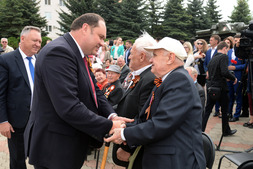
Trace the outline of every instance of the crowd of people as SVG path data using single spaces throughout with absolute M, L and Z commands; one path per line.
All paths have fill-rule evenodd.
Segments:
M 191 168 L 196 169 L 205 168 L 205 160 L 201 133 L 204 132 L 210 115 L 215 104 L 214 116 L 222 117 L 222 133 L 224 137 L 237 133 L 236 129 L 231 129 L 228 123 L 238 121 L 241 116 L 251 118 L 244 126 L 253 129 L 253 111 L 251 90 L 247 73 L 247 60 L 238 58 L 235 51 L 240 42 L 240 36 L 228 37 L 223 40 L 217 35 L 212 35 L 208 43 L 203 39 L 198 39 L 193 43 L 167 37 L 157 40 L 145 32 L 134 41 L 124 40 L 120 37 L 104 42 L 106 35 L 106 23 L 102 17 L 93 13 L 87 13 L 75 19 L 72 24 L 69 32 L 45 45 L 41 50 L 41 32 L 39 28 L 32 26 L 25 26 L 21 33 L 19 47 L 15 50 L 9 46 L 7 38 L 1 38 L 2 50 L 0 58 L 0 131 L 2 135 L 7 137 L 10 154 L 10 169 L 26 169 L 25 159 L 29 156 L 29 163 L 34 165 L 35 169 L 47 169 L 56 168 L 77 169 L 81 168 L 90 147 L 100 147 L 104 141 L 114 143 L 112 156 L 115 164 L 133 169 L 174 168 L 184 169 Z M 219 91 L 220 97 L 214 99 L 210 91 L 215 88 Z M 112 135 L 108 138 L 104 138 L 107 133 Z M 236 100 L 236 109 L 232 108 Z

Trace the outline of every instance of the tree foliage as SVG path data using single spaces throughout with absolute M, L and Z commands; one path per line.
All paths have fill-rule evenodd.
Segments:
M 250 19 L 251 21 L 250 11 L 248 3 L 248 0 L 237 0 L 237 6 L 235 6 L 233 11 L 232 12 L 231 16 L 229 17 L 231 20 L 231 22 L 244 22 L 245 24 L 249 24 Z
M 96 13 L 97 13 L 103 17 L 106 23 L 107 29 L 107 38 L 109 38 L 116 37 L 118 32 L 117 30 L 117 26 L 118 26 L 115 20 L 115 18 L 119 16 L 119 14 L 117 12 L 117 7 L 118 9 L 120 4 L 119 4 L 118 0 L 96 0 L 95 4 L 96 8 Z
M 140 35 L 142 30 L 146 30 L 147 28 L 147 7 L 145 3 L 145 0 L 137 0 L 139 1 L 133 0 L 123 0 L 120 4 L 119 2 L 119 6 L 117 9 L 117 15 L 114 19 L 117 26 L 117 27 L 114 28 L 117 33 L 117 34 L 112 35 L 115 37 L 119 36 L 123 38 L 123 40 L 134 38 L 136 38 Z
M 203 0 L 189 0 L 188 2 L 188 6 L 187 11 L 188 15 L 192 16 L 191 20 L 191 26 L 189 30 L 193 36 L 197 30 L 200 30 L 209 28 L 208 24 L 206 23 L 209 21 L 207 21 L 203 6 Z
M 169 36 L 176 39 L 183 39 L 181 40 L 189 39 L 189 29 L 191 22 L 191 16 L 187 14 L 185 9 L 184 9 L 182 4 L 183 0 L 171 0 L 167 2 L 165 12 L 163 26 L 163 32 L 164 32 L 163 36 Z
M 219 22 L 221 18 L 220 10 L 218 10 L 219 6 L 217 4 L 216 6 L 217 0 L 208 0 L 207 4 L 205 8 L 206 17 L 207 21 L 208 27 L 212 27 L 210 26 L 212 25 Z
M 65 33 L 70 31 L 70 27 L 72 23 L 74 20 L 75 19 L 85 13 L 91 13 L 95 11 L 94 0 L 66 0 L 64 1 L 66 8 L 67 6 L 68 11 L 61 10 L 59 13 L 59 18 L 60 20 L 58 22 L 60 26 L 60 28 L 59 28 L 61 32 Z
M 38 2 L 34 1 L 26 0 L 3 0 L 1 1 L 0 10 L 0 21 L 1 19 L 0 26 L 0 37 L 17 37 L 19 36 L 21 31 L 24 27 L 29 25 L 36 26 L 40 28 L 44 28 L 46 25 L 46 20 L 45 18 L 40 16 L 39 11 Z M 47 35 L 47 32 L 43 31 L 42 32 L 43 36 Z
M 159 0 L 149 0 L 148 3 L 148 12 L 147 24 L 149 25 L 149 29 L 146 30 L 154 37 L 161 37 L 162 35 L 162 19 L 164 15 L 164 7 L 162 7 L 162 2 Z

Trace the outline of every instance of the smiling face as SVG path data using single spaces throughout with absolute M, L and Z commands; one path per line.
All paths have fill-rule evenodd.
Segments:
M 108 71 L 107 74 L 108 83 L 112 83 L 118 80 L 120 76 L 120 74 L 112 71 Z
M 100 47 L 104 45 L 104 40 L 106 37 L 106 29 L 105 22 L 104 22 L 101 20 L 100 20 L 97 27 L 92 27 L 85 23 L 83 25 L 81 29 L 83 37 L 82 42 L 79 44 L 82 50 L 85 55 L 96 55 Z
M 157 77 L 162 77 L 166 74 L 168 73 L 169 69 L 168 65 L 169 63 L 169 56 L 170 52 L 166 51 L 163 49 L 157 49 L 153 51 L 153 56 L 150 60 L 151 65 L 152 63 L 151 72 Z
M 106 80 L 106 75 L 104 73 L 100 72 L 96 72 L 95 75 L 96 80 L 97 80 L 100 84 Z
M 38 53 L 39 49 L 41 48 L 41 44 L 42 40 L 41 41 L 41 36 L 40 32 L 39 32 L 36 30 L 31 29 L 30 32 L 27 33 L 21 36 L 20 43 L 20 47 L 21 49 L 27 56 L 31 56 L 37 53 Z

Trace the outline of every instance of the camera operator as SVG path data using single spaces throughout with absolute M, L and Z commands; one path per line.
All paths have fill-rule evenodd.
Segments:
M 228 103 L 229 99 L 228 94 L 227 79 L 234 81 L 233 85 L 237 83 L 237 79 L 236 78 L 228 69 L 228 56 L 226 55 L 228 51 L 228 45 L 224 41 L 219 43 L 217 47 L 217 52 L 213 57 L 209 63 L 207 67 L 208 68 L 207 77 L 208 79 L 206 88 L 209 89 L 209 87 L 221 88 L 220 95 L 221 96 L 217 99 L 219 102 L 221 107 L 222 117 L 222 130 L 223 136 L 227 136 L 235 134 L 238 130 L 231 130 L 228 121 L 228 115 L 227 117 L 228 109 Z M 206 125 L 213 108 L 216 102 L 217 101 L 211 98 L 211 94 L 207 94 L 207 101 L 205 109 L 205 113 L 202 124 L 202 131 L 205 131 Z
M 247 59 L 248 63 L 247 62 L 248 70 L 248 84 L 247 88 L 248 96 L 248 101 L 250 109 L 250 120 L 242 126 L 246 127 L 253 128 L 253 121 L 252 94 L 252 88 L 253 84 L 252 79 L 253 74 L 252 70 L 253 62 L 253 20 L 251 20 L 248 29 L 242 31 L 241 34 L 241 38 L 239 42 L 235 44 L 235 53 L 237 57 L 243 59 Z
M 241 59 L 237 57 L 236 56 L 233 47 L 228 53 L 229 60 L 229 64 L 228 69 L 234 72 L 235 77 L 237 78 L 238 82 L 234 86 L 232 81 L 229 81 L 227 82 L 229 90 L 229 106 L 228 113 L 230 118 L 232 118 L 228 121 L 233 122 L 238 121 L 241 113 L 242 105 L 242 74 L 245 67 L 244 59 Z M 240 41 L 240 35 L 235 35 L 234 40 L 237 41 L 235 42 Z M 234 102 L 236 99 L 236 107 L 234 115 L 233 114 L 233 108 Z

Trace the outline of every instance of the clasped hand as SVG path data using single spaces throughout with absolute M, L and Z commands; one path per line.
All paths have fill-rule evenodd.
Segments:
M 116 128 L 112 130 L 111 130 L 109 134 L 112 135 L 108 138 L 104 138 L 104 141 L 107 142 L 112 142 L 116 144 L 121 144 L 125 141 L 123 139 L 122 141 L 121 134 L 121 130 L 123 130 L 123 128 Z

